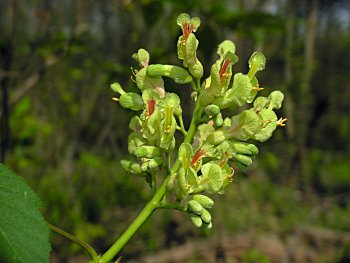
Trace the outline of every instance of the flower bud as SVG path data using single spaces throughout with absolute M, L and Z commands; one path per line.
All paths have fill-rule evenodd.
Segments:
M 199 204 L 205 208 L 212 208 L 214 204 L 214 201 L 210 198 L 204 195 L 198 194 L 193 196 L 193 200 L 194 200 L 199 203 Z
M 187 209 L 191 212 L 197 215 L 201 215 L 203 210 L 203 208 L 197 201 L 191 200 L 187 203 Z
M 207 106 L 206 106 L 204 110 L 207 115 L 210 116 L 215 116 L 219 114 L 220 113 L 220 109 L 217 105 L 211 104 Z
M 120 84 L 117 82 L 114 83 L 110 85 L 110 86 L 113 91 L 118 93 L 122 95 L 122 94 L 126 93 L 125 92 L 122 88 Z
M 248 166 L 252 164 L 252 159 L 248 156 L 240 154 L 236 154 L 235 157 L 236 160 L 244 165 Z
M 201 218 L 203 222 L 208 224 L 211 223 L 212 217 L 211 219 L 211 215 L 208 210 L 204 209 L 203 210 L 201 216 Z
M 148 66 L 146 71 L 147 75 L 148 76 L 152 78 L 157 77 L 165 76 L 173 79 L 176 83 L 180 84 L 184 84 L 189 83 L 193 80 L 190 74 L 184 69 L 180 67 L 172 65 L 154 64 L 149 66 Z
M 191 218 L 190 216 L 191 221 L 195 226 L 199 228 L 200 227 L 201 227 L 203 222 L 202 221 L 201 217 L 197 216 L 198 215 L 191 214 Z
M 144 106 L 144 103 L 142 98 L 141 95 L 132 92 L 128 92 L 121 95 L 119 99 L 119 102 L 122 107 L 125 108 L 137 111 L 138 110 L 142 110 Z

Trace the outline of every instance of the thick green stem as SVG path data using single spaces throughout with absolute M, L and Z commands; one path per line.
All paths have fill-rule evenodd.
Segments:
M 112 246 L 105 252 L 97 262 L 102 263 L 106 263 L 113 259 L 127 243 L 143 224 L 159 206 L 159 204 L 162 200 L 165 195 L 166 191 L 166 187 L 170 174 L 175 173 L 179 169 L 180 163 L 178 158 L 177 158 L 170 172 L 164 180 L 162 184 L 148 204 L 146 205 L 134 221 L 128 228 Z M 203 109 L 200 105 L 199 101 L 197 101 L 195 107 L 189 129 L 184 139 L 184 142 L 190 143 L 193 139 L 200 117 L 202 113 Z

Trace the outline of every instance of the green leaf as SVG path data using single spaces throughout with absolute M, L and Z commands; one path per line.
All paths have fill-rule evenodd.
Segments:
M 200 186 L 201 186 L 209 193 L 216 193 L 222 188 L 225 178 L 226 177 L 222 174 L 222 170 L 219 165 L 215 163 L 210 162 L 205 164 L 204 164 L 201 169 L 202 174 L 200 182 Z
M 39 262 L 49 262 L 50 245 L 49 240 L 49 229 L 40 211 L 41 203 L 39 199 L 36 195 L 23 179 L 15 174 L 2 164 L 0 164 L 0 213 L 1 217 L 0 222 L 0 262 L 5 262 L 10 263 L 14 262 L 18 263 Z

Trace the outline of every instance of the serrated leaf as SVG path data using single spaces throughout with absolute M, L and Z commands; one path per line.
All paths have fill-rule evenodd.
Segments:
M 36 195 L 23 179 L 15 174 L 2 164 L 0 164 L 0 212 L 1 216 L 0 225 L 0 262 L 12 263 L 13 262 L 19 263 L 38 262 L 49 262 L 50 245 L 49 240 L 49 229 L 40 211 L 41 203 L 39 199 Z

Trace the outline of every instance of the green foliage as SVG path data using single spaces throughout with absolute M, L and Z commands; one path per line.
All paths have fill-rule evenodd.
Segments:
M 40 211 L 41 206 L 41 202 L 24 180 L 0 163 L 0 212 L 1 216 L 0 225 L 0 261 L 5 262 L 49 262 L 50 245 L 49 242 L 49 229 Z

